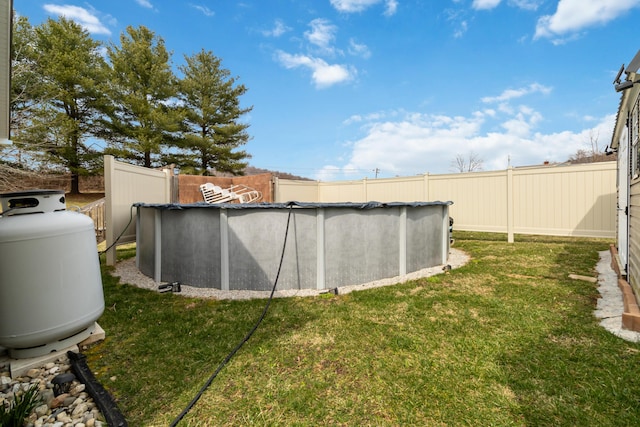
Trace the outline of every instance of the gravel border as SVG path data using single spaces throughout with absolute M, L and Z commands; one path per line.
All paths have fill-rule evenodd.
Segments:
M 595 313 L 596 318 L 600 319 L 600 325 L 613 334 L 627 341 L 634 342 L 640 342 L 640 332 L 633 331 L 624 329 L 622 325 L 622 315 L 624 311 L 624 302 L 622 292 L 618 285 L 618 277 L 611 265 L 612 259 L 610 250 L 599 252 L 600 259 L 596 267 L 598 274 L 598 280 L 600 297 L 597 301 Z
M 466 264 L 470 258 L 466 253 L 458 249 L 450 248 L 448 263 L 424 269 L 401 276 L 383 279 L 363 284 L 345 286 L 337 288 L 337 294 L 345 294 L 357 290 L 361 290 L 393 285 L 416 279 L 428 277 L 446 272 L 449 268 L 454 269 Z M 209 298 L 223 300 L 234 300 L 268 298 L 271 292 L 267 291 L 236 290 L 226 291 L 216 289 L 195 287 L 181 284 L 181 292 L 177 294 L 188 297 Z M 167 282 L 157 282 L 140 272 L 135 265 L 135 258 L 117 262 L 113 275 L 119 277 L 121 282 L 157 292 L 159 285 Z M 327 290 L 303 289 L 299 290 L 276 290 L 273 297 L 317 296 L 334 290 Z

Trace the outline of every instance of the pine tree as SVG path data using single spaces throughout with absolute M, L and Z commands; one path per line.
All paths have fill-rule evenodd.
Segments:
M 37 153 L 25 134 L 25 130 L 29 128 L 33 118 L 43 97 L 41 93 L 42 79 L 36 70 L 35 30 L 29 22 L 27 17 L 21 16 L 14 16 L 12 36 L 11 55 L 11 83 L 10 122 L 11 136 L 13 143 L 9 145 L 0 145 L 0 163 L 17 168 L 24 169 L 35 162 L 34 157 Z
M 211 170 L 241 174 L 247 165 L 244 161 L 250 157 L 247 151 L 237 150 L 249 140 L 249 135 L 246 130 L 250 125 L 239 121 L 241 116 L 251 111 L 253 107 L 241 108 L 239 97 L 248 91 L 244 85 L 235 85 L 237 79 L 230 76 L 230 72 L 221 67 L 221 60 L 211 52 L 203 50 L 191 56 L 185 56 L 186 65 L 178 67 L 184 76 L 179 83 L 180 90 L 179 97 L 185 112 L 185 122 L 187 129 L 181 147 L 195 169 L 206 174 Z
M 112 45 L 108 47 L 108 58 L 111 65 L 111 75 L 109 93 L 112 105 L 105 124 L 106 130 L 103 135 L 111 145 L 105 152 L 146 167 L 158 166 L 164 153 L 178 140 L 182 116 L 179 108 L 175 107 L 176 79 L 170 67 L 170 53 L 166 50 L 163 39 L 157 36 L 143 25 L 137 28 L 129 26 L 120 38 L 120 47 Z
M 17 39 L 14 43 L 14 63 L 17 67 L 14 71 L 12 117 L 16 132 L 16 145 L 29 152 L 41 167 L 58 167 L 71 173 L 71 193 L 79 194 L 79 176 L 93 172 L 99 168 L 101 157 L 99 152 L 86 143 L 96 129 L 98 118 L 105 104 L 102 85 L 105 74 L 104 62 L 99 50 L 100 44 L 91 38 L 88 32 L 74 22 L 61 17 L 57 20 L 49 19 L 31 31 L 28 21 L 18 20 Z

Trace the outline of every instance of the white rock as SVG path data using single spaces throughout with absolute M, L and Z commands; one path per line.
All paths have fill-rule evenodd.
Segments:
M 26 375 L 30 378 L 35 378 L 41 375 L 41 373 L 40 369 L 33 368 L 29 370 Z
M 73 411 L 72 414 L 74 416 L 80 415 L 85 413 L 86 411 L 87 413 L 87 404 L 83 402 L 83 403 L 78 404 Z
M 67 411 L 62 411 L 56 416 L 56 420 L 62 422 L 63 424 L 72 422 L 72 418 L 65 412 Z
M 86 386 L 86 385 L 81 383 L 76 386 L 71 390 L 70 394 L 74 396 L 77 396 L 85 390 Z
M 49 409 L 49 408 L 47 404 L 43 404 L 35 408 L 35 412 L 38 417 L 40 417 L 44 416 L 48 413 Z

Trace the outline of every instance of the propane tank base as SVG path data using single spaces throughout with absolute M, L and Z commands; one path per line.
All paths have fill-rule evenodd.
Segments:
M 93 334 L 96 329 L 96 324 L 94 323 L 88 327 L 69 337 L 39 346 L 28 348 L 9 348 L 8 351 L 10 357 L 14 359 L 20 359 L 38 357 L 54 352 L 58 352 L 84 341 L 88 339 Z

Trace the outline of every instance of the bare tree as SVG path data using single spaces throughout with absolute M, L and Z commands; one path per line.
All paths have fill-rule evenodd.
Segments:
M 457 154 L 455 158 L 451 163 L 451 169 L 455 172 L 461 173 L 470 172 L 482 171 L 484 162 L 482 158 L 477 154 L 472 151 L 466 156 L 461 154 Z
M 579 149 L 572 155 L 568 159 L 569 162 L 578 164 L 579 163 L 592 163 L 616 160 L 616 156 L 611 156 L 605 151 L 601 151 L 599 145 L 599 132 L 592 128 L 589 132 L 589 141 L 585 144 L 589 148 L 583 149 Z

